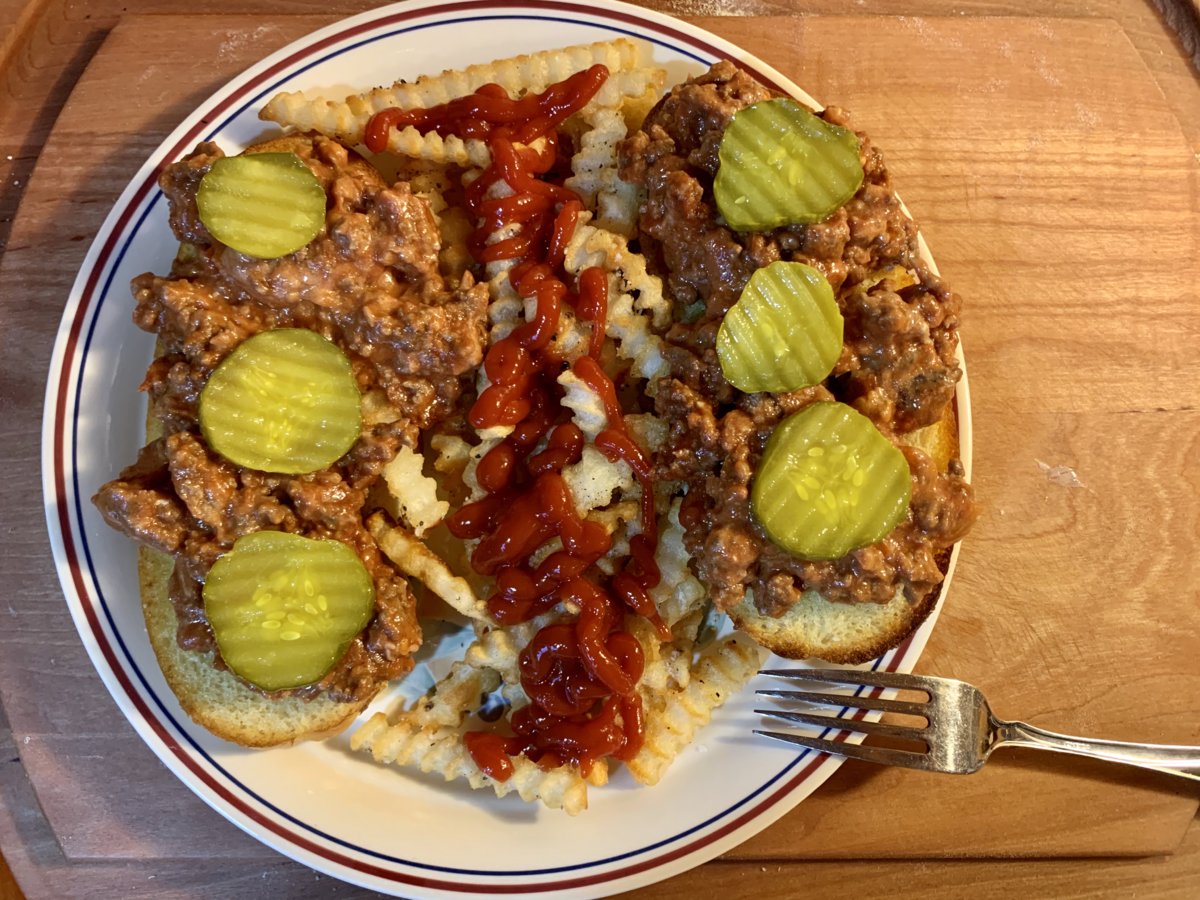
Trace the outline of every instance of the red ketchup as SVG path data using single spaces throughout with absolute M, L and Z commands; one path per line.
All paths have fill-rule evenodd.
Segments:
M 374 151 L 385 149 L 390 129 L 405 127 L 487 141 L 493 162 L 465 191 L 465 203 L 479 224 L 467 243 L 477 263 L 512 260 L 509 279 L 520 296 L 535 301 L 535 316 L 489 348 L 483 363 L 489 384 L 467 413 L 474 427 L 513 426 L 512 432 L 481 459 L 475 475 L 486 496 L 457 510 L 446 523 L 458 539 L 479 539 L 470 560 L 477 572 L 495 577 L 495 593 L 487 600 L 490 615 L 503 626 L 526 621 L 562 603 L 579 610 L 577 619 L 542 627 L 519 656 L 522 687 L 532 702 L 512 715 L 512 736 L 482 730 L 466 734 L 465 745 L 483 772 L 502 782 L 513 774 L 513 757 L 524 755 L 544 768 L 577 764 L 585 777 L 598 759 L 632 759 L 644 740 L 642 702 L 636 689 L 645 664 L 641 645 L 624 627 L 626 612 L 647 617 L 665 640 L 671 637 L 648 593 L 662 578 L 654 560 L 658 540 L 650 459 L 627 432 L 613 381 L 599 364 L 608 304 L 607 276 L 601 268 L 584 269 L 575 284 L 562 267 L 563 255 L 584 205 L 574 192 L 545 178 L 557 160 L 557 126 L 593 98 L 609 72 L 598 64 L 544 90 L 515 100 L 494 83 L 441 106 L 420 110 L 385 109 L 369 121 L 364 142 Z M 552 345 L 564 304 L 592 326 L 588 353 L 573 364 L 573 372 L 602 397 L 608 421 L 595 446 L 611 460 L 627 461 L 642 488 L 641 532 L 630 540 L 630 555 L 611 579 L 594 564 L 612 548 L 604 527 L 579 517 L 561 470 L 581 459 L 585 438 L 561 403 L 562 391 L 556 380 L 566 364 Z M 533 566 L 532 555 L 556 537 L 563 546 Z M 516 222 L 520 233 L 488 245 L 488 236 Z M 502 180 L 514 191 L 505 197 L 488 197 L 491 187 Z

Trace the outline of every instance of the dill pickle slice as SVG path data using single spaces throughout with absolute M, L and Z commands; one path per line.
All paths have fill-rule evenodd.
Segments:
M 904 518 L 910 501 L 911 481 L 909 466 L 902 452 L 880 433 L 869 419 L 843 403 L 817 402 L 791 415 L 777 426 L 768 441 L 752 487 L 751 504 L 755 516 L 775 544 L 804 559 L 834 559 L 884 538 Z
M 718 209 L 730 227 L 738 231 L 762 231 L 786 225 L 821 221 L 854 195 L 863 181 L 857 136 L 848 129 L 828 123 L 792 99 L 782 98 L 762 101 L 738 111 L 728 123 L 718 150 L 719 165 L 713 189 Z
M 304 474 L 327 467 L 347 452 L 358 438 L 361 427 L 361 399 L 349 360 L 335 344 L 313 331 L 291 328 L 260 333 L 244 341 L 213 371 L 200 395 L 199 412 L 201 431 L 212 449 L 236 464 L 263 471 L 287 474 Z
M 716 349 L 723 374 L 732 385 L 745 392 L 785 392 L 820 383 L 830 372 L 841 354 L 844 323 L 830 284 L 818 270 L 803 263 L 777 261 L 754 272 L 736 303 L 727 312 L 718 331 Z
M 325 222 L 326 196 L 321 182 L 296 154 L 289 152 L 264 152 L 217 159 L 201 180 L 196 197 L 200 221 L 217 240 L 236 251 L 259 258 L 276 258 L 292 253 L 308 244 L 320 231 Z
M 365 628 L 374 610 L 375 592 L 373 581 L 360 559 L 348 545 L 334 540 L 316 540 L 288 533 L 265 531 L 244 535 L 210 569 L 203 590 L 205 611 L 223 660 L 236 675 L 268 692 L 293 688 L 317 682 L 342 658 L 352 640 Z

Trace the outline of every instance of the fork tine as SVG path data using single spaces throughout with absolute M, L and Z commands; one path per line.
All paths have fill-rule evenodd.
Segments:
M 926 730 L 922 728 L 906 727 L 889 723 L 840 718 L 835 716 L 774 710 L 756 709 L 755 713 L 813 727 L 849 731 L 915 741 L 924 742 Z
M 916 690 L 932 692 L 942 680 L 934 677 L 896 673 L 847 669 L 768 669 L 759 671 L 763 675 L 799 681 L 813 681 L 834 684 Z
M 933 768 L 931 759 L 928 754 L 909 751 L 897 750 L 816 738 L 795 734 L 764 731 L 755 729 L 753 733 L 828 754 L 863 760 L 880 764 L 927 770 Z
M 903 701 L 863 696 L 831 694 L 803 691 L 769 690 L 756 690 L 756 694 L 829 706 L 859 708 L 902 713 L 924 717 L 927 705 L 926 701 Z

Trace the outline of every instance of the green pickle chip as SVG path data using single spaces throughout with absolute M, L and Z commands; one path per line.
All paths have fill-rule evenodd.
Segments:
M 321 182 L 296 154 L 288 152 L 264 152 L 217 159 L 201 179 L 196 198 L 200 221 L 217 240 L 236 251 L 259 258 L 277 258 L 302 249 L 320 232 L 325 223 L 326 195 Z
M 793 414 L 779 424 L 770 437 L 752 485 L 751 505 L 755 516 L 775 544 L 803 559 L 835 559 L 882 539 L 900 523 L 909 507 L 912 477 L 904 454 L 878 431 L 871 421 L 844 403 L 817 402 Z
M 718 331 L 716 348 L 723 375 L 733 385 L 743 392 L 784 392 L 818 384 L 831 372 L 841 353 L 844 323 L 830 284 L 818 270 L 803 263 L 778 261 L 754 272 L 736 303 L 727 312 Z
M 762 101 L 736 112 L 726 127 L 718 150 L 719 164 L 713 191 L 719 211 L 731 228 L 738 231 L 763 231 L 786 225 L 819 222 L 854 196 L 863 180 L 858 141 L 853 131 L 827 122 L 795 101 L 781 98 Z
M 348 451 L 361 434 L 361 397 L 348 359 L 338 347 L 315 331 L 291 328 L 260 333 L 244 341 L 214 371 L 200 394 L 199 413 L 201 430 L 211 448 L 238 465 L 273 473 L 304 474 L 328 467 Z
M 363 563 L 348 545 L 334 540 L 316 540 L 283 532 L 261 531 L 242 536 L 210 569 L 203 590 L 205 612 L 224 662 L 240 677 L 264 690 L 273 691 L 299 687 L 318 681 L 342 658 L 353 639 L 367 626 L 374 608 L 375 586 Z

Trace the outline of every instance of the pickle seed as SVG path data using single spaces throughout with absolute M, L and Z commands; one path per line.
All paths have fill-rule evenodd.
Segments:
M 792 478 L 792 485 L 798 496 L 805 501 L 809 500 L 811 496 L 806 486 L 799 480 L 795 478 Z

